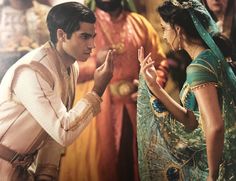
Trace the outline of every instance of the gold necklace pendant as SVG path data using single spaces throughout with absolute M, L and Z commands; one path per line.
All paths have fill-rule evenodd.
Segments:
M 127 35 L 127 31 L 125 26 L 123 26 L 121 30 L 120 28 L 118 32 L 115 28 L 115 30 L 110 30 L 110 26 L 109 29 L 104 22 L 104 25 L 102 22 L 98 21 L 99 27 L 100 25 L 101 30 L 104 35 L 105 39 L 107 39 L 108 42 L 106 43 L 110 44 L 110 48 L 114 49 L 117 55 L 118 54 L 123 54 L 125 51 L 125 43 Z M 116 40 L 116 41 L 114 40 L 115 38 Z
M 120 54 L 124 53 L 125 49 L 125 46 L 123 42 L 118 42 L 120 43 L 114 44 L 111 45 L 113 50 L 114 49 L 116 50 L 114 51 L 118 54 Z

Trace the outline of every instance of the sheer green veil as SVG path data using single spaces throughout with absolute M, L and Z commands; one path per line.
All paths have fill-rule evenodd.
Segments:
M 221 65 L 225 73 L 225 75 L 231 85 L 232 89 L 236 91 L 236 77 L 228 63 L 226 61 L 221 51 L 213 39 L 213 36 L 219 33 L 218 27 L 217 26 L 215 22 L 210 15 L 206 8 L 197 0 L 191 0 L 185 1 L 181 3 L 179 1 L 175 0 L 171 0 L 172 4 L 175 6 L 185 9 L 187 9 L 195 26 L 195 27 L 199 34 L 202 39 L 206 44 L 212 51 L 218 59 L 219 64 Z M 199 12 L 206 17 L 205 20 L 206 20 L 208 25 L 207 29 L 203 26 L 202 22 L 198 18 L 195 13 L 195 12 Z M 236 95 L 234 95 L 234 99 L 236 102 Z

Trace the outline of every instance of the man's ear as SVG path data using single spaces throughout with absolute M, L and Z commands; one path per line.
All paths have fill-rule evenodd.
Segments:
M 60 42 L 65 41 L 66 35 L 66 33 L 61 29 L 57 29 L 57 37 L 58 41 L 62 41 Z

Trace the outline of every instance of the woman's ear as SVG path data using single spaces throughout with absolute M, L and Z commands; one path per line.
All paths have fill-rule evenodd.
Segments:
M 57 37 L 58 41 L 62 41 L 61 42 L 65 40 L 66 36 L 66 33 L 61 29 L 57 29 Z
M 178 50 L 182 50 L 183 48 L 183 38 L 184 40 L 182 28 L 179 26 L 175 26 L 175 30 L 178 40 Z
M 182 28 L 179 26 L 175 26 L 175 30 L 178 36 L 182 36 Z

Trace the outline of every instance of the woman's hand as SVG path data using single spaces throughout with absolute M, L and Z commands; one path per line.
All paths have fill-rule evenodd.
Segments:
M 157 83 L 156 78 L 157 80 L 157 72 L 154 66 L 154 61 L 152 61 L 151 57 L 151 53 L 149 53 L 144 59 L 144 50 L 142 46 L 139 50 L 138 48 L 138 59 L 140 63 L 141 69 L 141 73 L 143 76 L 147 84 L 147 85 L 152 92 L 156 95 L 158 95 L 158 92 L 163 88 Z

